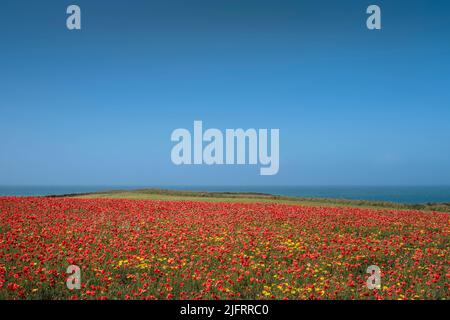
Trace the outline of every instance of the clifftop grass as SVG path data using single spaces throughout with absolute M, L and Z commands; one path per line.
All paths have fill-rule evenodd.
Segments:
M 450 203 L 403 204 L 390 202 L 356 200 L 294 197 L 257 193 L 214 192 L 180 191 L 176 190 L 154 189 L 138 189 L 134 190 L 112 190 L 100 192 L 54 196 L 50 197 L 64 197 L 95 198 L 106 198 L 150 200 L 164 200 L 177 201 L 181 200 L 190 201 L 234 202 L 259 202 L 282 203 L 298 205 L 319 206 L 337 206 L 358 207 L 380 209 L 413 210 L 427 211 L 450 212 Z

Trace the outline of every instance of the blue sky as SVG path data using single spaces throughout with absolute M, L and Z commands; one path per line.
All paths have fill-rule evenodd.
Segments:
M 2 1 L 0 8 L 0 185 L 378 185 L 450 185 L 450 3 L 446 1 L 282 1 L 247 0 L 189 1 L 55 1 Z M 202 120 L 205 128 L 280 128 L 280 172 L 275 176 L 259 176 L 259 166 L 174 166 L 170 160 L 171 132 L 178 127 L 192 129 L 194 120 Z M 82 31 L 68 31 L 65 26 L 66 7 L 77 3 L 82 9 Z M 366 7 L 376 3 L 382 8 L 382 31 L 370 31 L 365 27 Z

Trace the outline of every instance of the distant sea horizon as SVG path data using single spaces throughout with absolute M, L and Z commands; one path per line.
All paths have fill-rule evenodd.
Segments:
M 213 192 L 248 192 L 287 196 L 314 198 L 346 199 L 351 200 L 386 201 L 390 202 L 410 204 L 435 203 L 450 203 L 450 186 L 179 186 L 175 185 L 131 186 L 104 185 L 90 186 L 0 186 L 0 196 L 37 196 L 60 195 L 82 193 L 117 190 L 130 190 L 148 188 Z

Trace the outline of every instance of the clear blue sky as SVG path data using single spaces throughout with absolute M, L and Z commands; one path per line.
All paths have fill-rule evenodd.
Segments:
M 153 1 L 17 1 L 7 0 L 0 3 L 0 185 L 165 185 L 177 184 L 218 185 L 450 185 L 450 1 L 285 1 L 281 0 Z M 170 133 L 177 128 L 192 128 L 193 120 L 203 120 L 204 126 L 219 128 L 280 128 L 280 170 L 277 176 L 259 176 L 259 166 L 174 166 L 170 159 Z M 379 4 L 382 10 L 382 31 L 369 31 L 365 26 L 365 10 L 369 4 Z M 82 31 L 68 31 L 65 26 L 66 6 L 77 3 L 82 9 Z

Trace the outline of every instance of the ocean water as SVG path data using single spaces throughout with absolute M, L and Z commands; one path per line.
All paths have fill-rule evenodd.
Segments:
M 146 186 L 40 186 L 0 186 L 0 196 L 34 196 L 55 195 L 124 189 L 155 188 L 198 191 L 223 192 L 255 192 L 279 195 L 306 197 L 380 201 L 415 204 L 422 203 L 450 202 L 450 186 Z

